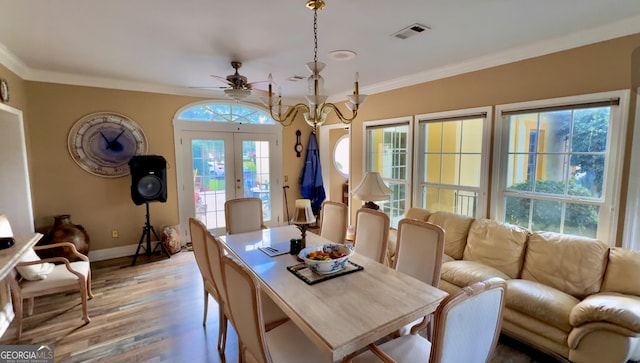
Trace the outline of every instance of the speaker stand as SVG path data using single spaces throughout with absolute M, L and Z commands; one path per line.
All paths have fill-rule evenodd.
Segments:
M 150 223 L 149 204 L 148 202 L 145 202 L 146 208 L 146 222 L 137 248 L 136 253 L 133 259 L 132 266 L 134 266 L 143 243 L 146 239 L 146 244 L 145 251 L 147 256 L 149 256 L 160 246 L 162 250 L 167 256 L 169 258 L 171 257 L 168 251 L 162 242 L 159 236 L 153 227 Z M 156 246 L 152 252 L 151 247 L 151 232 L 155 236 L 158 242 Z

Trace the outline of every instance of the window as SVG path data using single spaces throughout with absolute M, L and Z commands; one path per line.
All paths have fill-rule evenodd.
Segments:
M 268 113 L 255 107 L 245 104 L 234 104 L 219 102 L 213 102 L 210 101 L 191 107 L 181 112 L 178 117 L 180 120 L 195 121 L 222 122 L 230 122 L 250 124 L 259 124 L 274 125 L 275 123 Z
M 490 123 L 488 115 L 492 111 L 488 108 L 483 108 L 422 115 L 416 116 L 417 154 L 416 183 L 414 194 L 416 198 L 414 205 L 431 210 L 447 211 L 472 217 L 480 217 L 486 214 L 486 203 L 488 172 L 487 159 L 489 145 L 485 135 L 489 134 Z
M 411 155 L 410 143 L 411 137 L 409 117 L 400 119 L 365 122 L 366 158 L 365 171 L 374 171 L 379 173 L 387 185 L 394 192 L 388 201 L 376 202 L 390 218 L 392 226 L 397 226 L 398 221 L 403 217 L 409 204 Z
M 333 157 L 334 161 L 334 165 L 339 174 L 346 178 L 349 178 L 350 162 L 350 140 L 349 135 L 345 135 L 339 138 L 334 148 L 334 153 Z
M 496 177 L 498 189 L 494 199 L 496 215 L 498 219 L 536 231 L 542 230 L 602 239 L 614 244 L 619 194 L 624 139 L 621 135 L 626 128 L 626 116 L 621 115 L 620 107 L 624 95 L 623 91 L 603 94 L 533 102 L 498 107 L 500 115 L 496 129 L 498 144 L 495 154 L 500 157 Z

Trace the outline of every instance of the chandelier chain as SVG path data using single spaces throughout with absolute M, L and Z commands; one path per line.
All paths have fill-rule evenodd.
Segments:
M 317 55 L 318 49 L 317 27 L 317 9 L 314 9 L 314 29 L 313 27 L 314 35 L 314 63 L 317 63 L 318 59 Z

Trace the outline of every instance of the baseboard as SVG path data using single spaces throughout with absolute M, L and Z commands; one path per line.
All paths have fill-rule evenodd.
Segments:
M 89 256 L 90 261 L 99 261 L 122 257 L 131 256 L 135 255 L 136 251 L 138 247 L 138 243 L 130 245 L 90 251 Z M 158 243 L 156 240 L 151 243 L 151 250 L 153 251 Z M 144 244 L 141 249 L 140 253 L 145 253 L 144 246 L 145 248 L 146 244 Z
M 12 305 L 9 301 L 0 311 L 0 336 L 2 336 L 5 332 L 9 326 L 11 322 L 15 316 L 13 310 Z

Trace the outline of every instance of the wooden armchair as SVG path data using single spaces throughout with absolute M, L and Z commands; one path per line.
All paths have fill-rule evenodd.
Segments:
M 86 323 L 90 322 L 86 300 L 94 297 L 91 291 L 91 271 L 88 257 L 78 252 L 74 244 L 66 242 L 33 247 L 30 260 L 17 263 L 16 268 L 18 274 L 16 279 L 11 278 L 7 279 L 11 290 L 13 303 L 17 324 L 16 335 L 18 339 L 22 336 L 23 299 L 28 299 L 28 316 L 32 316 L 35 297 L 79 289 L 82 305 L 83 319 Z M 66 257 L 54 257 L 43 259 L 39 259 L 34 251 L 48 249 L 57 247 L 63 247 L 71 251 L 71 254 L 80 259 L 79 261 L 70 262 Z M 45 275 L 41 274 L 27 278 L 29 268 L 45 267 L 50 267 Z M 51 263 L 60 263 L 55 265 Z

